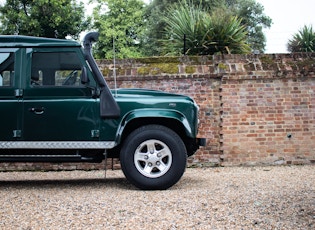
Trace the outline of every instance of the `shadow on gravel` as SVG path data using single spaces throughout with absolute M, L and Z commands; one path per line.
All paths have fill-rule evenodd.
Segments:
M 71 189 L 69 188 L 78 189 L 82 188 L 95 189 L 104 189 L 108 188 L 115 189 L 140 191 L 140 190 L 128 182 L 127 178 L 110 178 L 98 179 L 88 178 L 86 179 L 55 179 L 35 180 L 31 180 L 27 179 L 23 180 L 11 180 L 13 181 L 5 180 L 0 180 L 0 190 L 7 189 L 17 189 L 22 190 L 39 189 L 43 190 L 44 189 Z M 192 187 L 198 187 L 202 181 L 196 179 L 188 178 L 183 177 L 178 183 L 166 190 L 178 190 L 187 189 L 187 186 Z
M 12 180 L 8 179 L 1 179 L 1 173 L 0 176 L 0 190 L 17 189 L 21 190 L 40 189 L 67 189 L 74 188 L 78 189 L 82 188 L 95 189 L 106 189 L 106 188 L 126 190 L 141 191 L 130 183 L 125 177 L 119 177 L 115 178 L 111 177 L 107 178 L 81 178 L 69 179 L 71 178 L 57 179 L 52 178 L 50 179 L 28 179 L 13 178 Z M 183 176 L 176 184 L 166 190 L 180 190 L 187 189 L 187 187 L 193 188 L 197 188 L 205 183 L 204 179 L 196 177 L 189 176 L 184 174 Z
M 58 179 L 57 180 L 53 179 L 45 180 L 20 180 L 8 181 L 0 180 L 0 189 L 38 189 L 52 189 L 59 188 L 57 189 L 82 188 L 91 188 L 89 189 L 98 188 L 112 188 L 130 190 L 136 190 L 136 188 L 131 185 L 125 178 L 111 178 L 105 179 L 66 179 L 62 180 Z

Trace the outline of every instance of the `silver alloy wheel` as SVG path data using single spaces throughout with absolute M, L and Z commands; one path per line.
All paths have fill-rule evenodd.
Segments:
M 137 148 L 134 155 L 134 163 L 138 171 L 143 175 L 149 178 L 157 178 L 167 173 L 170 168 L 172 164 L 172 156 L 171 152 L 169 148 L 165 143 L 155 139 L 151 139 L 143 142 Z

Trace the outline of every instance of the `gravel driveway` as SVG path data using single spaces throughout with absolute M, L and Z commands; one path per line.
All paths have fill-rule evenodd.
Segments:
M 164 191 L 141 191 L 136 189 L 126 181 L 121 171 L 107 171 L 107 179 L 104 179 L 104 171 L 33 172 L 0 172 L 0 229 L 164 229 L 315 229 L 315 166 L 302 166 L 278 167 L 261 167 L 195 168 L 187 169 L 182 179 L 171 189 Z

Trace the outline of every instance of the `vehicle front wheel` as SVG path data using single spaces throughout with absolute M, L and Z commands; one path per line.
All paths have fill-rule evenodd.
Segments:
M 139 128 L 132 132 L 125 140 L 120 154 L 121 166 L 124 173 L 127 179 L 138 188 L 148 190 L 159 190 L 166 189 L 177 183 L 185 171 L 187 158 L 186 148 L 180 137 L 172 130 L 166 127 L 158 125 L 147 125 Z

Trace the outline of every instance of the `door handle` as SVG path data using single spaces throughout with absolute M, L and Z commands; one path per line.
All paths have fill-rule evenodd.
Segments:
M 35 113 L 35 114 L 40 115 L 44 113 L 45 108 L 44 107 L 40 107 L 38 108 L 29 108 L 29 111 Z

